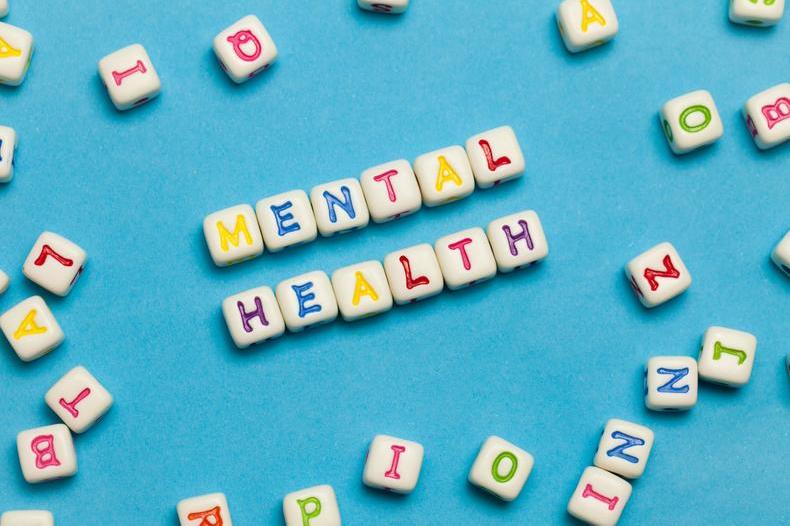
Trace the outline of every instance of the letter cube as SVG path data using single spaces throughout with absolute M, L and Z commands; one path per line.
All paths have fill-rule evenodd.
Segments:
M 0 183 L 10 182 L 14 174 L 14 157 L 17 145 L 17 139 L 15 129 L 4 126 L 0 126 Z
M 368 226 L 369 220 L 369 211 L 363 195 L 362 189 L 358 180 L 352 178 L 348 178 L 314 186 L 309 194 L 320 234 L 326 238 L 337 233 L 343 233 Z
M 743 111 L 750 133 L 757 146 L 761 149 L 768 149 L 779 145 L 790 139 L 790 83 L 781 83 L 751 97 L 744 106 Z
M 352 321 L 372 316 L 390 310 L 393 304 L 393 300 L 384 269 L 379 261 L 372 260 L 337 269 L 332 275 L 331 281 L 340 312 L 344 320 Z
M 364 10 L 389 14 L 400 14 L 406 11 L 409 4 L 409 0 L 358 0 L 358 6 Z
M 560 33 L 567 49 L 574 54 L 605 43 L 614 38 L 618 32 L 619 26 L 617 16 L 610 0 L 564 0 L 558 8 L 556 17 Z
M 9 284 L 9 279 L 6 273 L 1 270 L 0 271 L 0 294 L 4 293 L 7 289 Z
M 315 240 L 317 236 L 317 226 L 307 194 L 302 190 L 295 190 L 262 199 L 256 203 L 256 212 L 265 246 L 271 252 L 277 252 L 287 247 L 309 242 Z
M 20 359 L 26 362 L 34 360 L 48 353 L 61 344 L 64 339 L 64 333 L 42 297 L 38 296 L 33 296 L 21 302 L 0 316 L 0 328 Z
M 239 293 L 226 298 L 222 305 L 222 312 L 232 339 L 238 348 L 245 348 L 251 345 L 278 337 L 284 333 L 285 325 L 278 303 L 271 288 L 263 286 Z
M 506 501 L 513 501 L 518 497 L 530 474 L 534 464 L 532 455 L 513 444 L 497 436 L 490 436 L 483 445 L 475 460 L 468 477 L 469 482 L 493 494 Z
M 785 0 L 730 0 L 729 17 L 732 22 L 746 25 L 767 27 L 774 25 L 783 18 Z
M 600 439 L 598 449 L 594 458 L 594 465 L 615 474 L 631 479 L 640 478 L 644 472 L 654 441 L 654 432 L 645 426 L 623 420 L 615 419 L 609 419 L 606 424 Z
M 703 343 L 697 363 L 699 377 L 706 380 L 735 387 L 739 387 L 748 383 L 752 370 L 755 356 L 757 341 L 755 336 L 749 333 L 723 327 L 711 326 L 704 334 Z
M 648 409 L 663 411 L 673 411 L 690 409 L 696 404 L 698 389 L 698 373 L 697 362 L 692 358 L 684 356 L 657 356 L 649 359 L 645 369 L 645 403 Z
M 77 458 L 69 428 L 63 424 L 56 424 L 22 431 L 17 435 L 17 448 L 21 469 L 25 480 L 29 483 L 36 483 L 71 476 L 77 472 Z
M 790 276 L 790 229 L 775 247 L 771 255 L 773 261 L 786 275 Z
M 429 207 L 441 205 L 460 199 L 469 195 L 474 191 L 475 185 L 474 176 L 465 150 L 460 146 L 455 145 L 437 150 L 421 155 L 415 159 L 413 165 L 422 195 L 424 204 Z
M 444 287 L 444 281 L 435 252 L 430 244 L 424 243 L 389 253 L 384 260 L 384 266 L 393 297 L 397 304 L 401 305 L 430 297 L 440 293 Z
M 274 42 L 260 20 L 255 15 L 248 15 L 239 20 L 218 34 L 213 41 L 213 48 L 222 68 L 235 83 L 242 83 L 252 78 L 272 65 L 277 57 L 278 52 Z
M 342 526 L 339 509 L 333 488 L 328 485 L 321 485 L 290 493 L 285 496 L 283 502 L 283 509 L 285 526 Z
M 161 88 L 161 81 L 145 48 L 139 44 L 134 44 L 112 53 L 101 59 L 98 64 L 99 74 L 108 91 L 110 98 L 118 110 L 127 110 L 141 105 L 157 96 Z
M 367 169 L 360 175 L 360 182 L 371 217 L 375 223 L 383 223 L 418 211 L 422 205 L 422 199 L 416 177 L 409 162 L 405 160 L 396 160 Z
M 625 270 L 632 287 L 642 304 L 646 307 L 651 308 L 666 302 L 685 291 L 693 281 L 686 267 L 672 244 L 665 242 L 655 246 L 631 260 L 626 266 Z
M 406 494 L 411 493 L 417 485 L 422 465 L 424 454 L 423 446 L 418 443 L 386 435 L 376 435 L 373 440 L 368 450 L 363 475 L 363 483 L 371 487 Z
M 1 18 L 5 17 L 8 13 L 8 0 L 0 0 L 0 18 Z M 4 526 L 1 523 L 0 526 Z
M 673 99 L 665 103 L 660 112 L 661 124 L 666 138 L 674 154 L 684 154 L 717 141 L 723 134 L 723 125 L 714 101 L 710 93 L 705 90 L 697 90 Z
M 204 219 L 203 226 L 204 235 L 212 258 L 215 264 L 222 267 L 231 265 L 257 257 L 263 253 L 264 247 L 262 236 L 255 213 L 251 206 L 243 204 L 238 205 L 210 214 Z
M 338 306 L 333 287 L 327 274 L 322 271 L 313 271 L 280 282 L 276 288 L 276 297 L 288 330 L 292 332 L 298 332 L 306 328 L 334 321 L 338 314 Z
M 612 526 L 616 525 L 631 495 L 632 487 L 630 483 L 617 476 L 597 467 L 590 467 L 585 469 L 573 494 L 568 504 L 567 510 L 569 514 L 576 518 L 595 526 Z
M 499 271 L 505 273 L 531 264 L 544 258 L 548 255 L 548 244 L 540 221 L 537 213 L 531 210 L 521 212 L 502 217 L 489 223 L 486 231 Z
M 91 427 L 109 410 L 113 403 L 113 397 L 96 378 L 91 375 L 84 367 L 79 366 L 72 369 L 50 388 L 45 395 L 45 402 L 74 433 L 82 433 Z
M 22 83 L 26 75 L 32 57 L 34 42 L 32 35 L 28 31 L 12 25 L 0 22 L 0 84 L 16 86 Z
M 82 273 L 87 259 L 87 254 L 81 247 L 69 240 L 52 232 L 43 232 L 38 238 L 23 264 L 23 272 L 26 277 L 48 291 L 59 296 L 66 296 L 74 285 Z
M 466 150 L 478 188 L 486 188 L 497 185 L 505 181 L 519 177 L 524 174 L 525 162 L 523 154 L 513 129 L 509 126 L 503 126 L 474 135 L 466 141 Z
M 54 518 L 51 512 L 42 510 L 26 510 L 22 511 L 7 511 L 0 516 L 0 526 L 54 526 Z
M 449 289 L 454 290 L 493 278 L 496 274 L 497 265 L 488 240 L 484 231 L 480 227 L 475 227 L 442 237 L 436 241 L 434 247 L 445 282 Z
M 180 526 L 232 526 L 232 521 L 226 497 L 223 493 L 214 493 L 181 500 L 177 505 L 177 510 Z

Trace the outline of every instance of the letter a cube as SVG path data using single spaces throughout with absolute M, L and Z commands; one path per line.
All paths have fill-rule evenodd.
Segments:
M 34 360 L 46 354 L 57 347 L 64 340 L 64 334 L 51 311 L 41 296 L 33 296 L 21 302 L 0 317 L 0 328 L 20 359 L 26 362 Z
M 177 510 L 180 526 L 232 526 L 232 521 L 226 497 L 223 493 L 215 493 L 184 499 L 177 504 Z
M 686 267 L 672 244 L 665 242 L 650 249 L 631 260 L 626 266 L 625 271 L 632 288 L 637 295 L 641 303 L 646 307 L 651 308 L 666 302 L 685 291 L 693 281 Z
M 19 432 L 17 438 L 17 447 L 20 464 L 25 480 L 30 483 L 36 483 L 71 476 L 77 472 L 77 459 L 70 431 L 64 424 L 57 424 Z
M 285 496 L 283 502 L 283 509 L 285 526 L 342 526 L 339 509 L 333 488 L 328 485 L 321 485 L 291 493 Z

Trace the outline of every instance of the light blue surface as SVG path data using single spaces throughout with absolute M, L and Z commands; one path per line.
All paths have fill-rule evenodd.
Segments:
M 66 343 L 47 357 L 25 365 L 7 348 L 0 356 L 1 428 L 0 509 L 42 507 L 55 512 L 58 526 L 174 525 L 177 500 L 217 490 L 228 494 L 235 525 L 281 524 L 281 498 L 288 492 L 323 482 L 334 485 L 346 525 L 435 525 L 570 524 L 564 508 L 582 470 L 591 462 L 603 424 L 612 417 L 636 420 L 656 431 L 655 450 L 623 516 L 622 524 L 788 524 L 790 382 L 782 367 L 788 348 L 790 282 L 768 261 L 770 251 L 790 225 L 790 145 L 759 153 L 740 118 L 740 106 L 753 94 L 790 78 L 790 19 L 769 31 L 736 26 L 727 21 L 726 2 L 616 2 L 621 31 L 612 44 L 577 56 L 565 53 L 553 17 L 556 2 L 417 0 L 401 18 L 362 13 L 352 0 L 202 2 L 143 0 L 44 2 L 14 0 L 6 22 L 31 30 L 38 44 L 27 80 L 18 88 L 0 88 L 0 123 L 15 127 L 20 138 L 16 178 L 0 188 L 0 266 L 12 276 L 11 289 L 0 298 L 0 311 L 41 290 L 23 278 L 20 266 L 38 234 L 47 228 L 76 241 L 90 253 L 87 270 L 68 298 L 45 296 L 67 335 Z M 530 207 L 541 215 L 551 252 L 542 265 L 360 322 L 331 325 L 245 351 L 234 350 L 218 308 L 226 295 L 316 269 L 332 270 Z M 522 179 L 401 220 L 219 270 L 211 262 L 200 230 L 204 215 L 227 206 L 360 173 L 374 164 L 462 142 L 470 135 L 503 124 L 512 124 L 526 152 L 528 173 Z M 80 471 L 75 478 L 31 487 L 22 480 L 14 444 L 17 431 L 57 421 L 42 399 L 56 378 L 82 363 L 115 394 L 116 405 L 101 423 L 76 440 Z M 698 406 L 686 414 L 654 414 L 642 405 L 641 368 L 651 354 L 695 355 L 704 329 L 715 324 L 754 332 L 759 341 L 752 381 L 739 391 L 701 384 Z M 683 158 L 671 155 L 655 115 L 665 100 L 701 87 L 713 92 L 726 132 L 717 145 Z M 234 86 L 217 65 L 209 44 L 215 34 L 248 12 L 259 15 L 281 50 L 276 67 L 243 86 Z M 164 84 L 160 99 L 128 113 L 115 112 L 95 70 L 100 57 L 137 40 L 146 46 Z M 629 289 L 621 268 L 632 257 L 664 239 L 675 244 L 695 280 L 685 295 L 655 310 L 644 310 Z M 521 498 L 501 504 L 469 486 L 465 479 L 478 448 L 489 434 L 499 434 L 534 454 L 537 463 Z M 360 482 L 366 446 L 375 433 L 392 434 L 424 443 L 427 457 L 417 491 L 406 498 L 367 489 Z

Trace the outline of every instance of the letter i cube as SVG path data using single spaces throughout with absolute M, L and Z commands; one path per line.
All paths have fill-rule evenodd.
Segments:
M 12 25 L 0 22 L 0 84 L 16 86 L 22 83 L 26 75 L 32 57 L 34 41 L 32 35 L 25 30 Z
M 74 433 L 82 433 L 95 424 L 112 406 L 113 400 L 111 395 L 96 378 L 91 375 L 84 367 L 79 366 L 72 369 L 48 390 L 45 396 L 46 403 Z
M 610 419 L 606 424 L 600 439 L 598 449 L 594 458 L 594 465 L 615 474 L 631 479 L 640 478 L 644 472 L 654 441 L 654 432 L 645 426 L 623 420 L 615 419 Z
M 28 362 L 36 359 L 46 354 L 57 347 L 64 339 L 64 334 L 51 311 L 41 296 L 33 296 L 21 302 L 0 316 L 0 327 L 10 344 L 21 360 Z
M 497 219 L 489 223 L 486 231 L 499 271 L 505 273 L 529 265 L 546 257 L 549 250 L 546 238 L 539 218 L 536 212 L 527 210 Z
M 392 14 L 400 14 L 406 11 L 409 4 L 409 0 L 358 0 L 358 6 L 362 9 L 379 13 Z
M 0 126 L 0 183 L 10 182 L 14 174 L 14 159 L 17 143 L 16 133 L 14 129 L 6 126 Z
M 559 30 L 567 49 L 574 54 L 605 43 L 614 38 L 618 32 L 619 24 L 615 11 L 610 0 L 565 0 L 559 5 L 556 16 Z
M 290 493 L 283 498 L 283 510 L 285 526 L 342 526 L 340 513 L 335 493 L 332 487 L 328 485 L 321 485 Z
M 698 360 L 698 373 L 700 378 L 710 381 L 735 387 L 739 387 L 748 383 L 752 370 L 755 356 L 757 341 L 755 336 L 750 333 L 722 327 L 713 326 L 707 329 L 703 338 L 703 343 Z
M 248 15 L 238 21 L 218 34 L 213 41 L 213 48 L 222 68 L 235 83 L 242 83 L 252 78 L 261 72 L 269 68 L 276 58 L 278 53 L 274 42 L 260 20 L 255 15 Z
M 757 94 L 748 99 L 743 109 L 744 116 L 750 133 L 759 149 L 768 149 L 779 145 L 790 139 L 790 83 L 782 83 Z
M 376 435 L 370 445 L 365 464 L 363 475 L 363 483 L 370 487 L 407 494 L 413 491 L 418 482 L 424 456 L 423 446 L 418 443 L 386 435 Z
M 118 110 L 127 110 L 141 105 L 157 96 L 161 88 L 161 82 L 151 60 L 143 46 L 139 44 L 133 44 L 104 57 L 99 62 L 98 66 L 100 76 L 106 87 L 113 103 Z
M 732 22 L 740 24 L 763 27 L 772 26 L 779 22 L 783 16 L 785 4 L 785 0 L 730 0 L 729 17 Z
M 477 185 L 481 188 L 486 188 L 497 185 L 503 182 L 523 175 L 525 167 L 525 160 L 520 146 L 513 130 L 510 126 L 504 126 L 483 132 L 470 138 L 466 142 L 466 149 Z
M 254 344 L 278 337 L 284 333 L 285 325 L 278 303 L 271 288 L 263 286 L 228 297 L 223 301 L 222 308 L 224 318 L 233 341 L 238 348 L 245 348 Z
M 692 280 L 689 272 L 672 244 L 665 242 L 650 249 L 631 260 L 625 267 L 626 275 L 639 299 L 645 307 L 651 308 L 666 302 L 685 291 L 690 285 Z
M 773 262 L 790 278 L 790 231 L 788 231 L 780 242 L 775 247 L 771 255 Z
M 71 476 L 77 472 L 77 459 L 70 431 L 64 424 L 57 424 L 19 432 L 17 438 L 17 447 L 20 464 L 24 478 L 29 483 L 36 483 Z
M 712 96 L 707 90 L 697 90 L 683 95 L 666 102 L 660 112 L 660 120 L 666 138 L 674 154 L 684 154 L 716 141 L 723 135 L 724 127 Z
M 422 198 L 416 177 L 409 162 L 405 160 L 396 160 L 367 169 L 360 175 L 360 181 L 371 218 L 377 223 L 383 223 L 418 211 L 422 205 Z
M 484 231 L 479 226 L 442 237 L 436 241 L 434 247 L 446 285 L 449 289 L 454 290 L 487 280 L 496 276 L 497 265 L 488 240 Z
M 204 236 L 212 258 L 215 264 L 222 267 L 231 265 L 257 257 L 263 253 L 264 245 L 257 218 L 252 207 L 245 204 L 241 204 L 210 214 L 204 219 L 203 226 Z
M 82 248 L 65 238 L 51 232 L 44 232 L 38 238 L 23 264 L 23 272 L 26 277 L 48 291 L 59 296 L 66 296 L 74 285 L 82 273 L 87 259 L 87 254 Z
M 223 493 L 214 493 L 181 500 L 177 505 L 177 510 L 180 526 L 232 526 L 232 521 L 226 497 Z
M 597 467 L 591 467 L 585 469 L 573 494 L 567 506 L 568 513 L 576 518 L 596 526 L 613 526 L 617 524 L 632 492 L 632 487 L 630 483 L 615 475 Z
M 530 474 L 534 464 L 534 459 L 529 453 L 497 436 L 491 436 L 484 443 L 472 467 L 468 477 L 469 482 L 493 494 L 506 501 L 511 501 L 518 497 Z
M 54 526 L 54 517 L 51 512 L 43 510 L 26 510 L 22 511 L 7 511 L 0 516 L 0 526 Z
M 684 356 L 660 356 L 648 359 L 645 371 L 644 392 L 647 409 L 662 411 L 674 411 L 691 409 L 696 403 L 698 390 L 698 369 L 697 362 L 692 358 Z

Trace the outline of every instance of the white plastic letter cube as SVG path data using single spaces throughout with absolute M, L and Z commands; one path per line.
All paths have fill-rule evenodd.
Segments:
M 255 213 L 251 206 L 245 204 L 235 206 L 210 214 L 204 219 L 203 226 L 204 235 L 213 261 L 218 266 L 227 266 L 254 258 L 263 253 L 264 247 L 262 236 Z
M 248 15 L 224 30 L 215 37 L 213 43 L 213 48 L 222 68 L 235 83 L 243 83 L 270 67 L 277 57 L 277 49 L 271 37 L 259 19 L 253 15 Z
M 26 75 L 32 57 L 34 41 L 32 35 L 25 30 L 12 25 L 0 22 L 0 84 L 16 86 L 22 83 Z
M 440 238 L 436 241 L 434 247 L 446 285 L 449 289 L 454 290 L 487 280 L 496 275 L 497 265 L 488 240 L 484 231 L 480 227 L 475 227 Z
M 277 252 L 287 247 L 309 242 L 315 240 L 317 236 L 317 226 L 307 194 L 302 190 L 295 190 L 265 198 L 256 203 L 256 213 L 265 245 L 270 252 Z
M 567 49 L 574 54 L 605 43 L 614 38 L 618 32 L 619 24 L 614 8 L 610 0 L 564 0 L 559 6 L 557 12 L 557 21 L 560 33 Z
M 397 304 L 401 305 L 430 297 L 440 293 L 444 287 L 444 281 L 435 252 L 430 244 L 425 243 L 389 253 L 384 260 L 384 265 L 393 298 Z
M 785 5 L 785 0 L 730 0 L 729 17 L 732 22 L 746 25 L 766 27 L 774 25 L 782 19 Z
M 373 440 L 368 451 L 363 474 L 363 483 L 370 487 L 389 490 L 398 493 L 411 493 L 417 485 L 422 465 L 424 454 L 423 446 L 418 443 L 386 435 L 376 435 Z
M 518 497 L 530 474 L 534 464 L 532 455 L 513 444 L 497 436 L 490 436 L 483 445 L 475 460 L 468 477 L 469 482 L 493 494 L 506 501 L 512 501 Z
M 359 181 L 353 178 L 349 178 L 314 186 L 309 194 L 320 234 L 325 237 L 365 227 L 369 222 L 369 213 Z
M 660 356 L 648 359 L 645 371 L 645 403 L 648 409 L 663 411 L 673 411 L 690 409 L 696 404 L 698 389 L 698 373 L 697 362 L 692 358 L 684 356 Z
M 109 410 L 113 403 L 113 398 L 97 379 L 92 376 L 84 367 L 79 366 L 72 369 L 48 390 L 45 396 L 46 403 L 74 433 L 82 433 L 92 426 Z
M 87 259 L 87 254 L 81 247 L 69 240 L 52 232 L 43 232 L 38 238 L 23 265 L 23 272 L 26 277 L 48 291 L 59 296 L 66 296 L 82 273 Z
M 654 441 L 654 432 L 645 426 L 623 420 L 615 419 L 610 419 L 606 424 L 600 439 L 598 449 L 594 458 L 594 465 L 615 474 L 631 479 L 640 478 L 644 472 Z
M 280 282 L 276 288 L 276 297 L 288 330 L 292 332 L 298 332 L 306 328 L 330 322 L 336 319 L 338 314 L 338 307 L 331 281 L 326 273 L 322 271 L 312 271 Z
M 0 18 L 1 18 L 5 17 L 8 13 L 8 0 L 0 0 Z M 0 526 L 4 526 L 1 523 Z
M 409 4 L 409 0 L 358 0 L 358 6 L 362 9 L 379 13 L 394 14 L 399 14 L 405 12 L 407 9 Z
M 109 54 L 101 59 L 98 64 L 100 76 L 106 87 L 113 103 L 118 110 L 127 110 L 141 105 L 157 96 L 161 88 L 160 79 L 145 48 L 139 44 L 134 44 Z
M 36 483 L 71 476 L 77 472 L 77 458 L 69 428 L 62 423 L 48 426 L 31 429 L 20 432 L 17 437 L 17 447 L 20 464 L 24 478 L 29 483 Z
M 762 149 L 768 149 L 776 146 L 790 139 L 790 83 L 782 83 L 753 96 L 746 102 L 743 111 L 749 131 L 758 147 Z
M 321 485 L 291 493 L 285 496 L 283 502 L 283 510 L 285 526 L 342 526 L 339 508 L 333 488 L 328 485 Z
M 7 511 L 0 516 L 0 526 L 54 526 L 54 518 L 51 512 L 43 510 L 22 510 L 18 511 Z
M 630 483 L 617 476 L 597 467 L 590 467 L 585 469 L 573 494 L 568 504 L 567 510 L 569 514 L 576 518 L 595 526 L 612 526 L 616 525 L 631 495 L 632 487 Z
M 332 275 L 331 281 L 340 312 L 344 320 L 351 321 L 375 315 L 390 310 L 393 304 L 393 300 L 384 269 L 379 261 L 372 260 L 337 269 Z
M 226 497 L 223 493 L 214 493 L 190 498 L 182 500 L 177 504 L 177 510 L 180 526 L 232 526 L 232 521 Z
M 710 381 L 736 387 L 744 385 L 749 381 L 754 363 L 757 341 L 755 336 L 749 333 L 723 327 L 713 326 L 707 329 L 703 338 L 703 343 L 698 360 L 698 373 L 700 378 Z
M 51 311 L 41 296 L 34 296 L 24 300 L 0 316 L 0 327 L 10 344 L 21 360 L 28 362 L 36 359 L 55 349 L 64 339 L 64 334 Z
M 14 159 L 17 143 L 16 133 L 14 129 L 6 126 L 0 126 L 0 183 L 10 182 L 14 174 Z
M 474 191 L 475 185 L 474 176 L 465 150 L 460 146 L 456 145 L 433 151 L 419 156 L 414 161 L 414 171 L 417 178 L 422 195 L 424 204 L 429 207 L 441 205 L 460 199 L 469 195 Z
M 508 180 L 519 177 L 525 172 L 525 159 L 513 129 L 509 126 L 503 126 L 483 132 L 470 138 L 466 142 L 466 150 L 474 175 L 477 185 L 481 188 L 486 188 L 497 185 Z
M 790 276 L 790 231 L 788 231 L 780 242 L 775 247 L 771 255 L 773 261 L 786 275 Z
M 6 273 L 1 270 L 0 271 L 0 294 L 4 293 L 7 289 L 9 284 L 9 279 Z
M 669 242 L 664 242 L 650 249 L 631 260 L 626 266 L 625 271 L 633 289 L 644 306 L 650 308 L 657 306 L 671 299 L 685 291 L 691 284 L 692 278 L 683 262 L 674 247 Z
M 544 258 L 548 255 L 548 245 L 538 214 L 530 209 L 494 220 L 487 226 L 487 234 L 498 268 L 500 272 L 509 272 L 515 269 L 529 265 Z
M 360 182 L 371 217 L 375 223 L 383 223 L 418 211 L 422 205 L 422 198 L 416 177 L 409 162 L 405 160 L 396 160 L 367 169 L 360 175 Z
M 665 103 L 660 112 L 661 124 L 666 138 L 674 154 L 684 154 L 717 141 L 723 134 L 724 128 L 714 101 L 710 93 L 705 90 L 698 90 L 673 99 Z
M 234 344 L 239 348 L 245 348 L 251 345 L 278 337 L 284 333 L 285 325 L 278 303 L 271 288 L 264 286 L 239 293 L 224 299 L 222 306 L 223 315 Z

